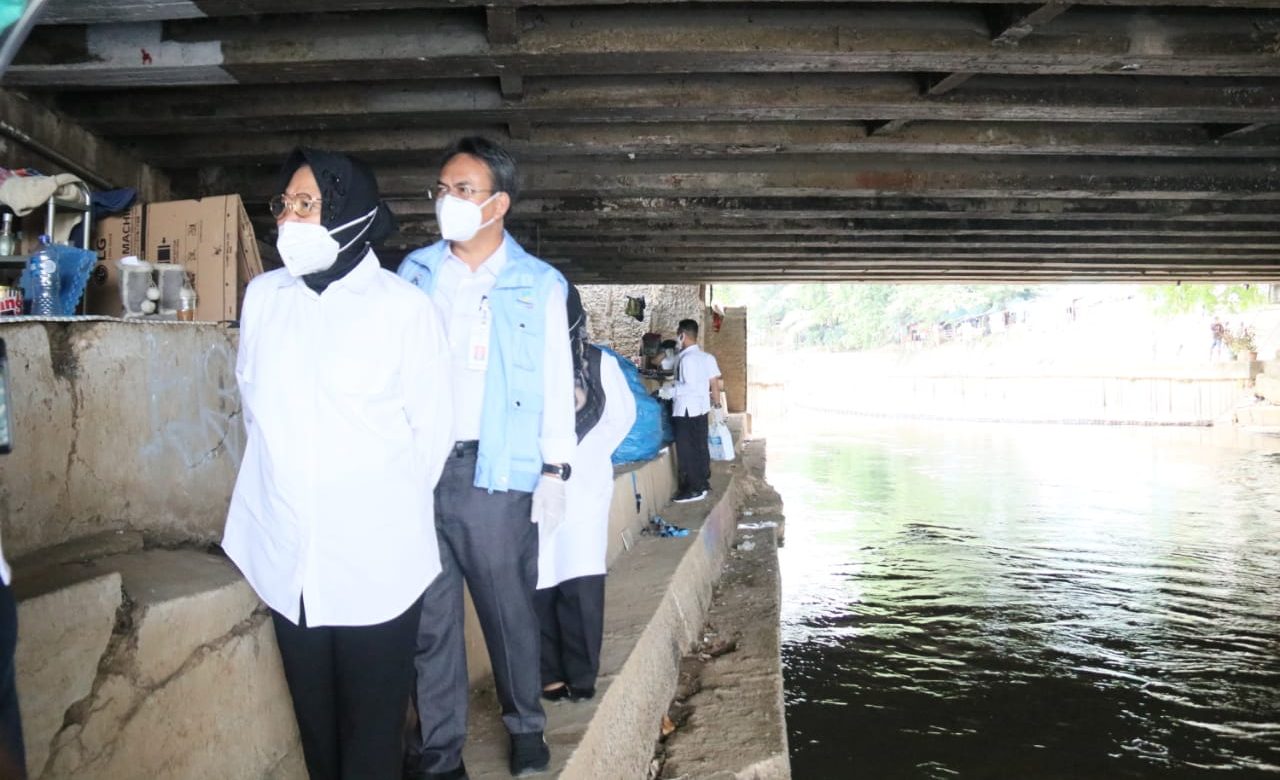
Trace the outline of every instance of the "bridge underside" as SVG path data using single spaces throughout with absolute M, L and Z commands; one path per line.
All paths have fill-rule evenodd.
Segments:
M 294 144 L 305 143 L 355 152 L 373 163 L 403 227 L 383 253 L 390 256 L 433 240 L 434 218 L 424 191 L 435 182 L 439 149 L 459 134 L 481 132 L 509 145 L 523 165 L 524 192 L 511 225 L 519 240 L 581 282 L 817 280 L 821 281 L 1280 280 L 1280 0 L 1168 0 L 1158 8 L 1133 0 L 997 5 L 963 2 L 629 2 L 613 0 L 307 0 L 49 0 L 45 15 L 3 80 L 5 113 L 80 131 L 168 176 L 175 197 L 240 192 L 268 238 L 272 227 L 265 209 L 278 163 Z M 40 134 L 5 120 L 0 132 Z

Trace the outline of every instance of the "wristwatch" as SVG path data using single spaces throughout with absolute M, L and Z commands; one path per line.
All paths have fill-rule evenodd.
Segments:
M 550 464 L 544 463 L 542 466 L 542 474 L 546 475 L 557 476 L 562 480 L 566 481 L 570 478 L 572 471 L 570 464 L 566 463 L 558 464 Z

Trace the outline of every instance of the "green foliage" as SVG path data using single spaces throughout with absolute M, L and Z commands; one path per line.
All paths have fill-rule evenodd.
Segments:
M 913 323 L 931 324 L 1001 307 L 1012 300 L 1034 297 L 1033 288 L 1004 286 L 836 284 L 781 284 L 759 285 L 740 284 L 715 287 L 715 302 L 725 305 L 748 307 L 749 326 L 753 342 L 768 346 L 811 347 L 840 351 L 874 348 L 898 341 L 907 326 Z
M 1266 298 L 1260 286 L 1244 284 L 1231 285 L 1217 284 L 1183 284 L 1144 287 L 1146 295 L 1155 303 L 1157 313 L 1168 315 L 1205 313 L 1210 314 L 1237 313 L 1266 303 Z

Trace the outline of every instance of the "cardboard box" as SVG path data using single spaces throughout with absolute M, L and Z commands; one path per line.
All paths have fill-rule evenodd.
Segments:
M 156 203 L 147 206 L 144 259 L 156 263 L 170 262 L 183 264 L 193 279 L 198 298 L 196 319 L 202 321 L 236 321 L 246 287 L 252 278 L 262 272 L 261 261 L 253 229 L 238 194 L 193 200 Z
M 92 315 L 119 317 L 123 315 L 117 261 L 128 255 L 142 256 L 145 231 L 145 207 L 139 204 L 118 215 L 104 218 L 96 223 L 91 239 L 98 256 L 98 262 L 91 274 L 85 290 L 85 313 Z

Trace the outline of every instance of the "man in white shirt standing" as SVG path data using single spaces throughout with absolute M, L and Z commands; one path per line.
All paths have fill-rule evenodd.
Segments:
M 720 407 L 721 373 L 715 357 L 701 349 L 698 343 L 699 329 L 698 323 L 690 318 L 678 323 L 677 340 L 678 353 L 675 371 L 676 375 L 673 403 L 673 425 L 678 464 L 679 487 L 674 502 L 681 503 L 700 501 L 709 494 L 710 460 L 708 441 L 708 413 Z
M 451 351 L 454 394 L 453 449 L 436 492 L 436 519 L 443 571 L 424 596 L 418 638 L 416 703 L 420 721 L 420 742 L 410 747 L 410 774 L 428 780 L 467 778 L 463 760 L 469 691 L 464 642 L 463 582 L 468 586 L 485 636 L 504 722 L 511 737 L 510 769 L 513 776 L 539 773 L 549 766 L 539 670 L 540 627 L 533 601 L 537 575 L 539 523 L 545 532 L 564 519 L 565 481 L 571 478 L 570 462 L 576 446 L 574 389 L 566 309 L 567 285 L 560 272 L 526 252 L 504 229 L 504 221 L 519 190 L 515 161 L 505 150 L 487 139 L 469 136 L 447 149 L 432 196 L 443 240 L 407 255 L 398 273 L 430 295 L 443 314 Z
M 432 493 L 449 451 L 452 418 L 447 347 L 435 307 L 410 285 L 382 268 L 370 247 L 394 231 L 394 219 L 379 198 L 372 171 L 345 155 L 301 148 L 284 165 L 281 193 L 271 203 L 279 228 L 277 246 L 286 267 L 254 278 L 247 290 L 242 311 L 236 371 L 248 441 L 232 497 L 222 546 L 270 609 L 311 780 L 400 780 L 405 706 L 412 688 L 414 644 L 422 594 L 440 569 L 433 519 Z

